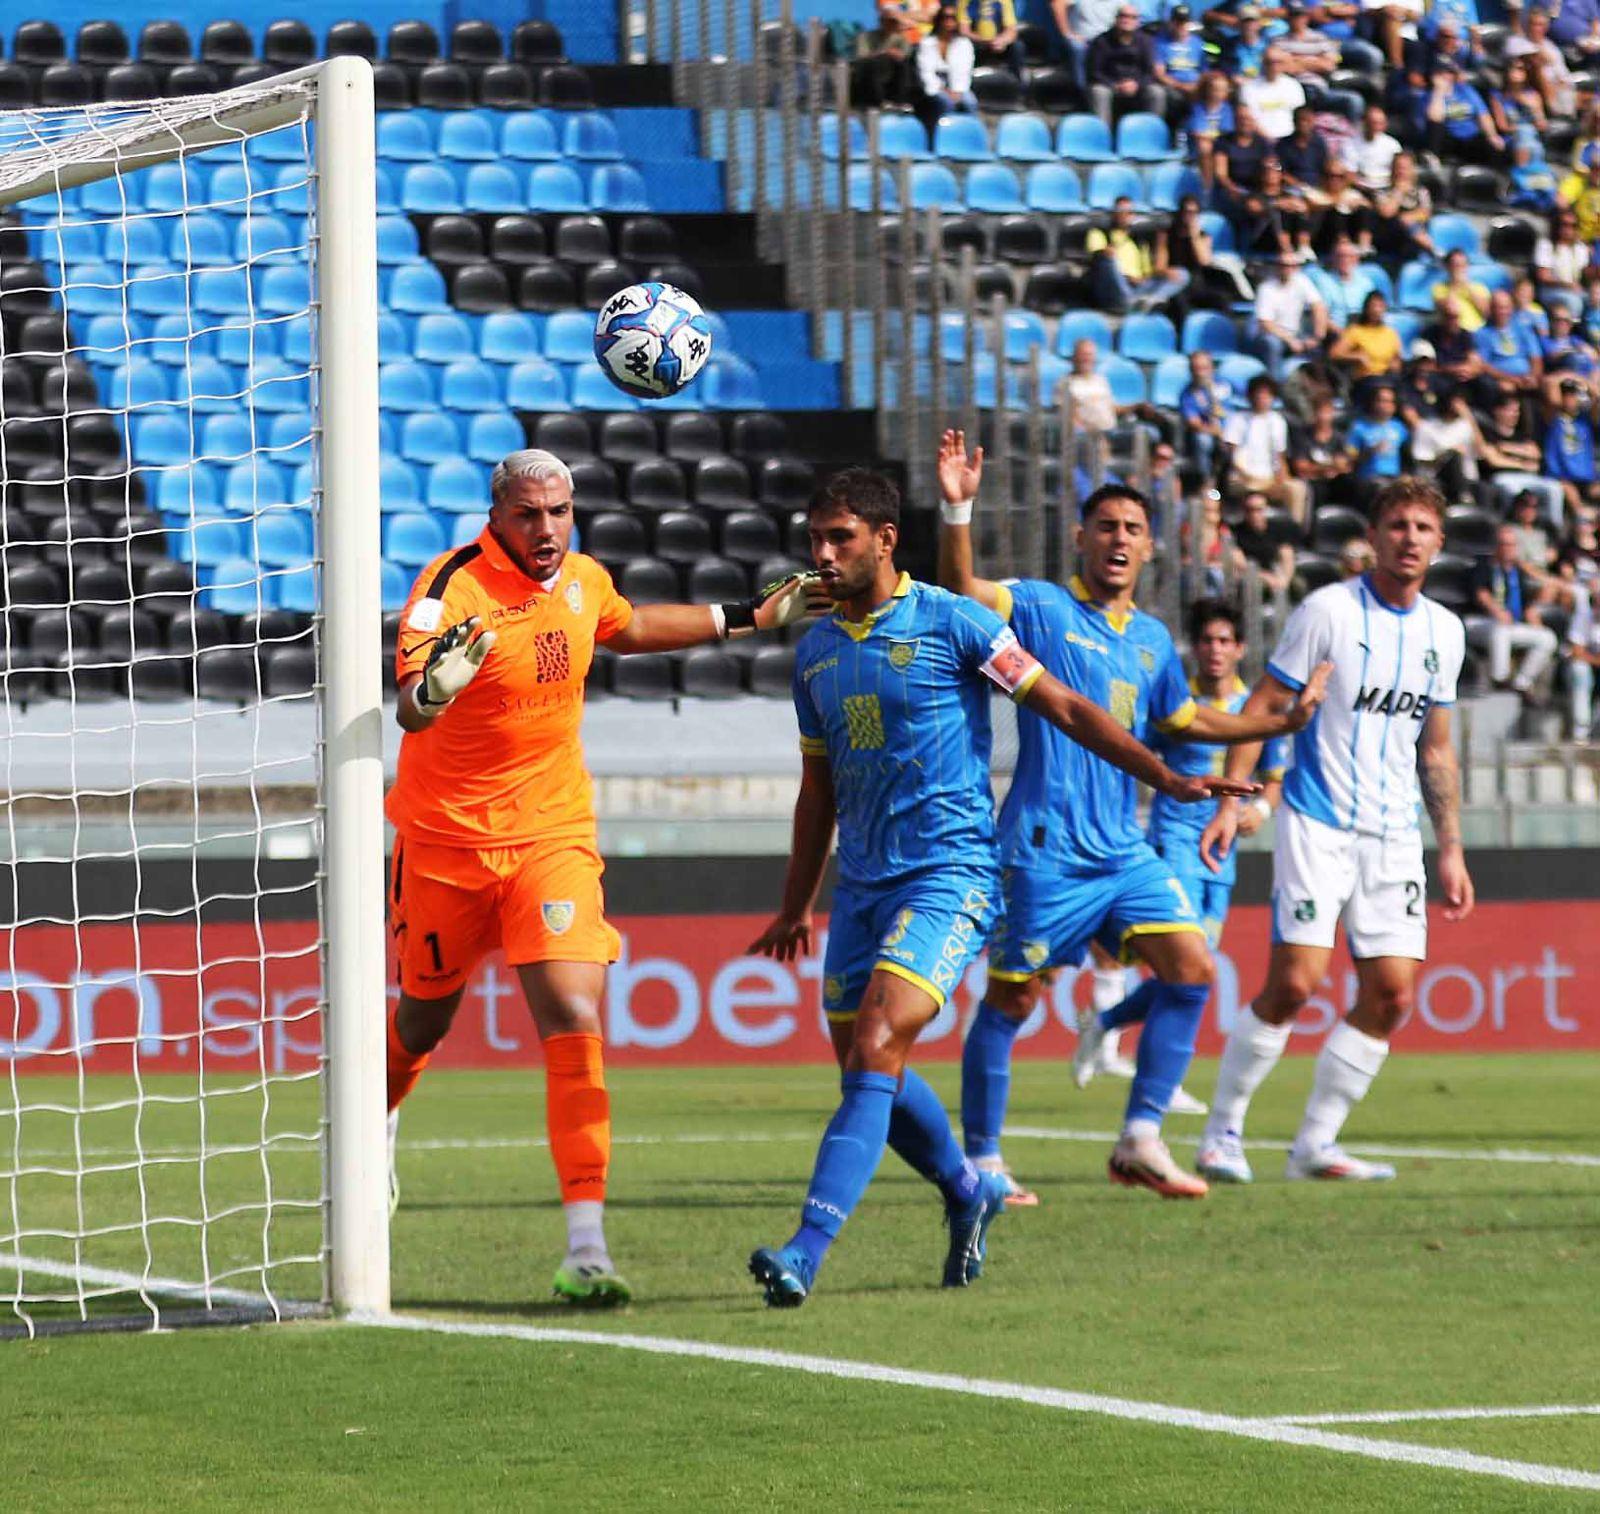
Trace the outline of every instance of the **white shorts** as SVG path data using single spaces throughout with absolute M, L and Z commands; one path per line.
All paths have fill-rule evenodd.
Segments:
M 1352 958 L 1360 960 L 1384 957 L 1426 959 L 1426 879 L 1420 830 L 1381 837 L 1332 827 L 1283 805 L 1276 818 L 1273 884 L 1273 940 L 1291 944 L 1332 948 L 1337 924 L 1343 921 Z

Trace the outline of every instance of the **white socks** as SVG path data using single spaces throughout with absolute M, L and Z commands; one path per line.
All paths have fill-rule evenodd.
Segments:
M 1244 1008 L 1238 1014 L 1221 1059 L 1216 1089 L 1203 1139 L 1213 1139 L 1229 1133 L 1242 1137 L 1245 1117 L 1251 1097 L 1282 1055 L 1293 1024 L 1271 1025 L 1258 1019 L 1251 1008 Z
M 568 1256 L 587 1251 L 608 1254 L 603 1228 L 603 1202 L 590 1200 L 568 1202 L 563 1205 L 568 1233 Z
M 1097 1012 L 1102 1012 L 1117 1005 L 1127 995 L 1126 970 L 1120 966 L 1105 968 L 1096 966 L 1092 970 L 1091 1006 Z
M 1388 1054 L 1388 1042 L 1363 1033 L 1342 1020 L 1329 1035 L 1317 1058 L 1313 1087 L 1294 1146 L 1294 1153 L 1309 1156 L 1335 1143 L 1352 1108 L 1363 1098 Z

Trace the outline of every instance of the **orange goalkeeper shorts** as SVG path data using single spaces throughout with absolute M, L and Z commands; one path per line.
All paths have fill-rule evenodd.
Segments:
M 462 988 L 482 958 L 499 945 L 512 966 L 552 960 L 607 964 L 617 959 L 621 939 L 604 918 L 601 858 L 585 844 L 539 845 L 486 849 L 461 848 L 397 838 L 391 872 L 389 914 L 403 993 L 419 999 L 443 998 Z

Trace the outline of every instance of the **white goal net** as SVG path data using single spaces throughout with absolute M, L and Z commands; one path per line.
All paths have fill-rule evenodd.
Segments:
M 366 64 L 342 60 L 213 97 L 0 114 L 0 548 L 4 595 L 0 711 L 0 1334 L 285 1315 L 311 1307 L 387 1307 L 387 1239 L 381 1166 L 383 962 L 375 288 L 371 79 Z

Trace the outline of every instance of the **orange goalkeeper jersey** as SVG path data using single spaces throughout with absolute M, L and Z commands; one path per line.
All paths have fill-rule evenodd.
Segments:
M 626 628 L 634 612 L 598 561 L 570 552 L 552 584 L 541 586 L 514 565 L 486 526 L 475 541 L 435 560 L 422 570 L 403 613 L 396 662 L 397 681 L 422 672 L 437 634 L 475 614 L 498 640 L 475 679 L 431 727 L 402 737 L 397 778 L 387 799 L 387 816 L 403 836 L 442 844 L 479 848 L 592 839 L 595 832 L 591 782 L 584 765 L 580 736 L 584 684 L 595 646 Z

